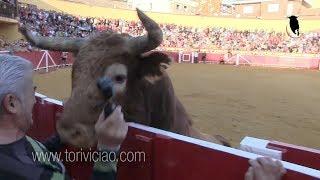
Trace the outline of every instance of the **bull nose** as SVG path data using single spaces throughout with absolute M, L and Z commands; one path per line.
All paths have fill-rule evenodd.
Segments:
M 106 98 L 108 99 L 112 97 L 114 93 L 113 90 L 113 83 L 111 79 L 107 77 L 102 77 L 98 79 L 97 85 L 98 87 Z

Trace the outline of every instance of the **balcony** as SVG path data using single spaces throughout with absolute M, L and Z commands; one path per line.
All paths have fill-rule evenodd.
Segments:
M 17 17 L 17 6 L 13 4 L 6 2 L 0 0 L 0 17 L 4 17 L 14 19 Z

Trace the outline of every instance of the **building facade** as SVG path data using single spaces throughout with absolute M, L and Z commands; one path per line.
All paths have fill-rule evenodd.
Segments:
M 184 14 L 195 14 L 198 7 L 198 3 L 194 0 L 128 0 L 127 3 L 131 8 L 140 8 L 141 10 L 148 11 L 164 13 Z
M 236 16 L 239 17 L 260 18 L 263 19 L 280 19 L 291 15 L 304 16 L 308 18 L 315 18 L 319 17 L 320 13 L 320 9 L 312 9 L 312 6 L 309 1 L 301 0 L 246 0 L 242 1 L 238 1 L 231 4 L 234 6 Z
M 221 6 L 222 2 L 222 0 L 198 0 L 198 7 L 197 14 L 206 16 L 210 16 L 215 15 L 220 13 Z

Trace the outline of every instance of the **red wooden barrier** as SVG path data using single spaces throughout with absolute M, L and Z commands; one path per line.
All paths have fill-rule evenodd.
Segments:
M 247 137 L 242 140 L 240 148 L 244 150 L 258 154 L 271 156 L 275 158 L 301 165 L 315 169 L 316 169 L 320 170 L 320 150 L 313 149 L 294 145 L 275 141 L 272 141 L 254 138 L 250 137 Z
M 38 64 L 40 69 L 46 67 L 45 57 L 43 57 L 44 55 L 44 51 L 34 51 L 32 52 L 15 52 L 14 54 L 18 56 L 22 57 L 32 62 L 35 69 L 37 69 Z M 62 52 L 53 51 L 49 51 L 49 55 L 50 55 L 48 63 L 48 66 L 52 66 L 54 65 L 50 58 L 51 57 L 55 64 L 58 66 L 62 65 L 63 63 L 61 60 L 61 58 Z M 70 65 L 72 65 L 74 60 L 72 53 L 68 53 L 67 61 L 66 63 Z M 43 58 L 45 59 L 39 64 L 41 60 Z
M 282 159 L 286 161 L 291 162 L 308 167 L 309 167 L 320 170 L 320 150 L 317 150 L 289 144 L 273 141 L 271 141 L 267 146 L 267 148 L 274 149 L 282 149 L 284 152 L 282 158 Z
M 131 124 L 130 127 L 129 135 L 124 144 L 123 149 L 133 151 L 144 151 L 148 153 L 146 163 L 138 165 L 136 164 L 124 163 L 120 164 L 119 171 L 119 179 L 123 180 L 136 179 L 143 177 L 143 179 L 158 180 L 162 179 L 171 180 L 182 179 L 186 180 L 197 179 L 220 179 L 229 180 L 242 179 L 249 166 L 248 159 L 253 159 L 258 157 L 258 155 L 227 147 L 199 140 L 152 128 L 137 124 Z M 320 176 L 320 171 L 289 163 L 283 162 L 284 166 L 287 168 L 288 172 L 283 179 L 298 179 L 296 180 L 313 179 Z
M 137 179 L 152 180 L 158 180 L 162 179 L 171 180 L 184 179 L 182 180 L 201 179 L 221 179 L 226 180 L 243 179 L 245 173 L 249 166 L 248 159 L 253 159 L 258 157 L 258 155 L 235 149 L 203 141 L 157 129 L 137 124 L 131 123 L 130 126 L 128 136 L 122 146 L 121 150 L 125 152 L 144 152 L 146 156 L 144 162 L 120 162 L 118 169 L 118 180 L 133 180 Z M 40 140 L 42 140 L 54 133 L 55 129 L 56 113 L 61 111 L 63 107 L 61 102 L 47 98 L 44 96 L 40 97 L 38 93 L 37 101 L 34 111 L 34 126 L 28 134 Z M 286 180 L 314 180 L 315 177 L 320 178 L 320 171 L 291 163 L 283 162 L 284 166 L 288 171 L 284 178 Z M 69 173 L 73 178 L 81 180 L 90 179 L 92 168 L 92 163 L 88 162 L 70 162 L 65 164 Z M 79 151 L 79 149 L 68 147 L 68 151 Z
M 34 122 L 32 127 L 29 131 L 29 135 L 35 138 L 40 141 L 43 141 L 55 132 L 55 122 L 56 110 L 58 105 L 56 104 L 49 103 L 49 102 L 45 100 L 47 96 L 43 96 L 39 97 L 39 94 L 36 98 L 36 100 L 37 100 L 33 110 L 33 120 Z
M 300 57 L 280 56 L 257 56 L 259 55 L 253 56 L 247 55 L 243 55 L 242 57 L 250 62 L 250 65 L 257 66 L 277 67 L 282 68 L 280 67 L 289 68 L 294 68 L 313 69 L 319 69 L 319 62 L 320 58 Z M 243 61 L 243 59 L 240 59 L 243 63 L 248 64 L 248 63 Z
M 240 64 L 246 64 L 254 66 L 258 66 L 277 67 L 294 68 L 317 69 L 319 69 L 319 64 L 320 58 L 303 57 L 285 56 L 275 56 L 267 55 L 269 56 L 255 55 L 241 55 L 242 58 L 238 59 Z M 36 68 L 43 54 L 43 51 L 36 51 L 34 52 L 15 52 L 15 56 L 16 55 L 23 57 L 31 61 Z M 203 63 L 202 58 L 205 54 L 206 58 L 205 59 L 207 63 L 219 63 L 223 58 L 223 54 L 219 53 L 199 53 L 198 61 Z M 49 53 L 57 65 L 62 65 L 61 56 L 61 52 L 54 52 L 50 51 Z M 175 52 L 163 51 L 165 53 L 175 62 L 179 62 L 179 53 Z M 74 60 L 72 53 L 68 53 L 67 64 L 72 64 Z M 192 60 L 192 52 L 185 52 L 182 54 L 189 54 Z M 47 66 L 43 60 L 41 67 Z
M 14 54 L 18 56 L 22 57 L 32 62 L 34 66 L 34 68 L 36 67 L 40 60 L 42 56 L 42 53 L 38 51 L 34 51 L 36 52 L 15 52 Z

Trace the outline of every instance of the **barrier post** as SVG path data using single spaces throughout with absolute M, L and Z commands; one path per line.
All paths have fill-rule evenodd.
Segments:
M 236 66 L 239 66 L 239 54 L 237 54 L 236 57 Z
M 43 54 L 37 66 L 36 70 L 44 68 L 46 69 L 46 72 L 49 72 L 49 66 L 50 68 L 49 63 L 49 58 L 50 60 L 53 64 L 53 67 L 56 67 L 57 66 L 55 62 L 47 50 L 42 50 L 40 51 L 44 53 Z M 46 63 L 45 67 L 40 67 L 43 60 L 45 60 L 45 65 Z
M 48 57 L 47 53 L 49 52 L 45 51 L 46 65 L 46 72 L 50 71 L 48 69 Z
M 194 61 L 195 53 L 193 51 L 191 55 L 192 56 L 191 58 L 191 62 L 193 65 Z

